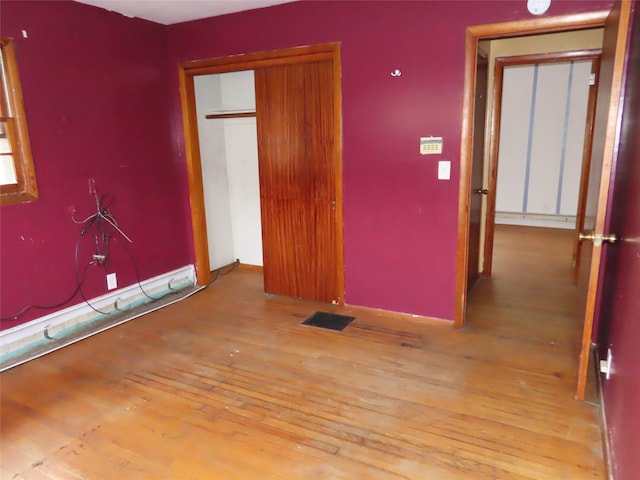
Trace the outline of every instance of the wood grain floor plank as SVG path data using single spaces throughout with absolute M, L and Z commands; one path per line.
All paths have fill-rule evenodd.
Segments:
M 1 478 L 30 479 L 233 479 L 316 480 L 320 479 L 449 480 L 605 480 L 597 407 L 573 399 L 581 326 L 574 313 L 575 289 L 570 280 L 571 238 L 565 231 L 497 226 L 494 278 L 481 280 L 469 297 L 468 323 L 461 331 L 364 309 L 320 304 L 263 294 L 260 270 L 239 268 L 192 297 L 1 374 Z M 341 333 L 300 325 L 317 310 L 354 314 L 357 319 Z

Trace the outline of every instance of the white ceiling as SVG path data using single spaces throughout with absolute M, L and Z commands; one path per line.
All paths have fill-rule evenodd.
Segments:
M 231 13 L 265 7 L 295 1 L 293 0 L 75 0 L 79 2 L 117 12 L 129 17 L 137 17 L 166 25 Z

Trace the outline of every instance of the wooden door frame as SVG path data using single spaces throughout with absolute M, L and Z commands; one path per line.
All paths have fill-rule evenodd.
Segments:
M 584 227 L 589 179 L 591 166 L 591 160 L 593 145 L 593 138 L 597 97 L 600 81 L 600 71 L 601 55 L 594 62 L 592 66 L 592 73 L 597 74 L 597 80 L 594 86 L 590 86 L 588 103 L 587 123 L 585 126 L 585 140 L 583 152 L 583 159 L 580 180 L 578 204 L 578 210 L 576 216 L 576 223 L 574 231 L 574 244 L 572 258 L 574 281 L 577 285 L 579 274 L 579 265 L 578 260 L 581 250 L 581 243 L 579 236 Z
M 605 10 L 571 15 L 549 17 L 473 26 L 467 27 L 465 38 L 465 64 L 460 155 L 460 174 L 458 204 L 458 223 L 454 320 L 454 328 L 464 327 L 467 302 L 467 294 L 466 290 L 467 274 L 470 203 L 470 193 L 472 158 L 472 134 L 475 92 L 476 59 L 479 41 L 547 33 L 554 33 L 604 27 L 609 11 Z
M 604 80 L 610 82 L 606 97 L 598 95 L 598 103 L 609 102 L 606 111 L 596 109 L 595 127 L 603 125 L 603 130 L 599 136 L 594 136 L 595 152 L 602 151 L 602 169 L 598 184 L 597 209 L 594 221 L 593 232 L 601 235 L 605 233 L 605 225 L 613 167 L 617 154 L 617 146 L 621 125 L 621 101 L 625 80 L 625 68 L 632 4 L 632 0 L 617 0 L 611 11 L 617 23 L 617 30 L 615 40 L 615 55 L 610 59 L 611 77 Z M 579 364 L 576 399 L 584 400 L 592 340 L 593 328 L 597 305 L 597 298 L 600 294 L 601 268 L 603 245 L 594 242 L 592 246 L 591 262 L 588 274 L 588 282 L 585 317 Z M 602 54 L 606 54 L 606 37 L 607 33 L 605 30 L 605 41 Z
M 475 189 L 470 195 L 469 206 L 470 212 L 469 229 L 475 221 L 475 217 L 472 221 L 471 208 L 472 200 L 480 201 L 480 209 L 478 221 L 478 230 L 476 239 L 469 236 L 468 250 L 471 251 L 471 245 L 478 248 L 477 259 L 468 254 L 467 273 L 467 295 L 483 276 L 483 272 L 480 265 L 483 223 L 483 209 L 486 209 L 486 200 L 480 192 L 485 186 L 484 159 L 486 146 L 487 128 L 486 116 L 489 108 L 488 99 L 490 73 L 489 69 L 491 56 L 478 45 L 476 60 L 476 78 L 475 82 L 477 85 L 480 59 L 486 64 L 486 71 L 483 76 L 482 82 L 485 86 L 485 92 L 480 92 L 475 88 L 473 128 L 472 158 L 471 169 L 471 181 L 475 183 L 469 187 Z M 481 93 L 485 96 L 483 104 L 485 108 L 481 111 L 477 109 L 478 99 L 482 97 Z M 474 142 L 479 139 L 481 144 L 480 159 L 478 159 L 478 149 Z M 471 284 L 469 271 L 473 272 L 474 277 Z M 476 128 L 480 118 L 482 129 Z M 479 174 L 480 182 L 475 177 Z M 475 265 L 471 260 L 477 261 Z M 486 219 L 486 210 L 484 217 Z
M 496 57 L 494 68 L 493 99 L 491 108 L 488 168 L 488 187 L 489 193 L 487 197 L 482 276 L 491 277 L 493 255 L 497 183 L 498 161 L 501 120 L 501 111 L 503 88 L 503 75 L 505 67 L 520 65 L 555 63 L 562 63 L 572 61 L 591 60 L 599 66 L 602 49 L 590 49 L 561 52 L 506 56 Z M 595 97 L 594 92 L 590 90 L 589 95 L 585 131 L 582 166 L 581 171 L 583 175 L 590 159 L 585 153 L 590 151 L 593 118 L 595 111 Z M 579 199 L 577 217 L 584 208 L 579 201 L 586 202 L 586 198 L 582 195 Z M 582 190 L 582 178 L 581 176 L 580 193 Z
M 196 276 L 197 285 L 208 285 L 211 281 L 202 177 L 202 170 L 198 135 L 194 79 L 198 75 L 216 74 L 246 70 L 252 70 L 274 66 L 322 61 L 333 61 L 334 129 L 334 149 L 333 153 L 336 188 L 336 240 L 338 291 L 340 296 L 339 303 L 344 303 L 344 269 L 342 167 L 342 136 L 340 43 L 331 43 L 318 45 L 289 48 L 221 57 L 186 62 L 178 65 L 179 84 L 185 144 L 185 153 L 188 176 Z

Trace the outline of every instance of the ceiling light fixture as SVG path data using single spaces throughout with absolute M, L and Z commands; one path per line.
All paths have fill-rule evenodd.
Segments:
M 547 12 L 551 4 L 551 0 L 527 0 L 527 8 L 530 13 L 534 15 L 541 15 Z

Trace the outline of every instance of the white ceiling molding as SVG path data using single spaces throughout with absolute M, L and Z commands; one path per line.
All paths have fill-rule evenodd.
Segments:
M 295 0 L 75 0 L 81 3 L 91 5 L 121 14 L 128 17 L 135 17 L 166 25 L 217 16 L 291 2 Z

